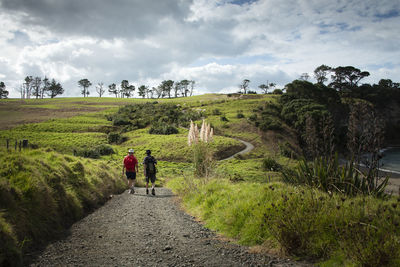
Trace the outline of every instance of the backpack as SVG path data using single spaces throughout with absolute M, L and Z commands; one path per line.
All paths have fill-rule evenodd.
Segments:
M 132 156 L 127 156 L 124 162 L 125 164 L 125 168 L 128 170 L 134 170 L 135 168 L 135 158 Z
M 149 157 L 146 164 L 147 168 L 146 169 L 147 174 L 155 174 L 156 172 L 155 162 L 153 157 Z

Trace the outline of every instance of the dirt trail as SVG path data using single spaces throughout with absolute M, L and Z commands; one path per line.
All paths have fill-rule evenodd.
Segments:
M 254 149 L 254 145 L 246 141 L 240 139 L 236 139 L 239 141 L 243 143 L 246 147 L 242 150 L 236 153 L 231 156 L 230 156 L 226 158 L 221 160 L 228 160 L 234 158 L 235 156 L 240 154 L 241 155 L 249 152 Z
M 102 207 L 97 210 L 72 226 L 67 237 L 51 244 L 29 266 L 301 266 L 305 265 L 284 259 L 280 259 L 263 254 L 256 254 L 248 252 L 248 248 L 220 240 L 213 232 L 205 228 L 191 217 L 179 209 L 170 190 L 163 188 L 156 188 L 156 196 L 146 195 L 144 188 L 137 188 L 134 195 L 126 193 L 115 196 Z

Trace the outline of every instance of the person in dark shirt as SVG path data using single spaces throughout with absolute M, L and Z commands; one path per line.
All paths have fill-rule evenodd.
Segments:
M 151 191 L 152 195 L 155 195 L 155 184 L 156 176 L 157 168 L 156 170 L 157 160 L 151 155 L 151 151 L 150 150 L 146 150 L 146 152 L 147 156 L 145 157 L 143 162 L 144 168 L 144 175 L 146 179 L 146 194 L 149 194 L 148 185 L 149 185 L 149 181 L 151 181 L 152 185 Z

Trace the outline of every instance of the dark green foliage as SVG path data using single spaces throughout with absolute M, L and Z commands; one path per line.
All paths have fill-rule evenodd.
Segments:
M 273 90 L 272 94 L 276 94 L 281 95 L 283 94 L 283 91 L 280 89 L 274 89 L 274 92 Z
M 113 149 L 110 145 L 104 144 L 97 146 L 96 148 L 100 154 L 101 155 L 110 155 L 115 153 Z
M 274 159 L 270 157 L 268 157 L 264 159 L 263 158 L 262 167 L 264 171 L 280 171 L 282 168 L 282 166 Z
M 273 130 L 277 131 L 282 130 L 282 128 L 280 120 L 275 118 L 265 117 L 264 118 L 259 124 L 257 123 L 256 122 L 256 126 L 260 128 L 262 131 Z
M 259 106 L 258 109 L 253 110 L 254 114 L 249 117 L 249 120 L 254 122 L 255 126 L 259 128 L 263 131 L 272 130 L 278 131 L 282 130 L 282 123 L 280 119 L 280 114 L 281 106 L 278 104 L 270 102 L 266 102 L 263 106 Z
M 242 110 L 238 110 L 237 113 L 236 117 L 240 119 L 240 118 L 244 118 L 246 116 L 244 115 Z
M 295 151 L 295 150 L 290 143 L 286 141 L 287 142 L 279 143 L 279 150 L 281 155 L 289 158 L 296 159 L 298 158 L 298 154 Z
M 212 115 L 222 115 L 221 111 L 217 108 L 212 110 Z
M 161 122 L 163 123 L 157 123 L 152 126 L 149 131 L 149 134 L 154 134 L 165 135 L 176 134 L 179 132 L 178 129 L 173 126 L 166 124 L 168 123 Z
M 305 128 L 305 124 L 307 116 L 311 116 L 314 119 L 318 121 L 322 118 L 331 115 L 325 106 L 317 103 L 310 99 L 294 99 L 283 106 L 281 114 L 282 118 L 287 123 L 294 126 L 301 133 Z
M 126 116 L 121 114 L 118 114 L 112 117 L 113 125 L 116 126 L 129 125 L 130 123 L 129 117 Z
M 97 159 L 104 155 L 108 155 L 113 154 L 115 153 L 113 149 L 110 145 L 104 144 L 91 148 L 87 148 L 75 149 L 74 151 L 74 155 L 83 157 Z
M 120 144 L 126 141 L 127 138 L 123 136 L 119 133 L 115 132 L 110 132 L 107 136 L 108 143 L 113 144 Z
M 201 113 L 190 109 L 184 111 L 180 106 L 172 104 L 158 104 L 158 102 L 154 102 L 152 103 L 138 104 L 121 107 L 117 113 L 112 116 L 113 125 L 118 126 L 125 126 L 123 130 L 128 131 L 136 129 L 141 129 L 149 126 L 155 123 L 165 123 L 176 127 L 180 125 L 187 126 L 190 120 L 198 120 L 202 115 Z
M 228 122 L 229 121 L 227 117 L 224 115 L 225 116 L 221 116 L 220 119 L 221 121 Z

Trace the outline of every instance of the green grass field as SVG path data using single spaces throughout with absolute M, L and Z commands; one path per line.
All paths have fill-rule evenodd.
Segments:
M 42 244 L 93 209 L 104 203 L 109 195 L 122 192 L 126 188 L 125 179 L 121 177 L 122 159 L 130 148 L 135 149 L 135 155 L 141 163 L 148 148 L 159 161 L 157 186 L 168 186 L 182 197 L 183 204 L 187 211 L 203 220 L 207 226 L 235 239 L 244 244 L 262 246 L 271 251 L 283 252 L 296 258 L 317 260 L 324 266 L 352 266 L 367 265 L 374 266 L 399 264 L 400 233 L 394 225 L 400 224 L 398 199 L 381 200 L 366 198 L 343 199 L 340 195 L 329 195 L 310 188 L 289 186 L 280 182 L 281 174 L 276 171 L 263 169 L 263 160 L 268 157 L 285 167 L 295 166 L 296 161 L 281 155 L 279 145 L 294 137 L 288 132 L 261 132 L 249 118 L 255 110 L 269 102 L 276 102 L 278 95 L 232 96 L 211 94 L 185 98 L 169 99 L 65 98 L 34 100 L 24 100 L 8 99 L 0 102 L 0 266 L 12 260 L 21 262 L 22 255 L 33 245 Z M 169 135 L 149 134 L 149 127 L 124 132 L 107 119 L 122 106 L 156 101 L 162 103 L 173 103 L 185 109 L 201 110 L 206 120 L 214 129 L 215 136 L 210 148 L 214 155 L 214 169 L 211 177 L 204 179 L 194 179 L 194 153 L 187 143 L 188 129 L 178 127 L 178 133 Z M 108 132 L 120 132 L 125 142 L 110 144 L 115 154 L 102 155 L 97 160 L 74 156 L 77 151 L 93 149 L 101 145 L 108 145 Z M 228 160 L 220 160 L 242 149 L 243 145 L 238 139 L 248 141 L 256 147 L 251 152 Z M 33 148 L 20 150 L 14 148 L 15 142 L 28 139 Z M 138 185 L 143 185 L 142 165 L 139 165 Z M 5 149 L 7 139 L 10 143 L 10 152 Z

